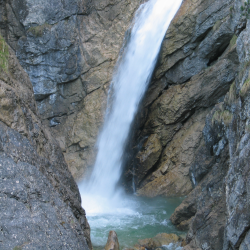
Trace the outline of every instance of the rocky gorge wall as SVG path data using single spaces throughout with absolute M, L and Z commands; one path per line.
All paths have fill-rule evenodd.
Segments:
M 110 83 L 113 69 L 123 42 L 124 35 L 138 6 L 140 1 L 88 1 L 72 0 L 38 1 L 34 0 L 20 1 L 0 0 L 0 9 L 0 81 L 1 88 L 0 109 L 0 128 L 1 132 L 0 141 L 0 208 L 1 220 L 0 249 L 92 249 L 90 238 L 90 230 L 84 210 L 81 206 L 81 200 L 78 188 L 72 175 L 77 179 L 81 178 L 86 169 L 93 164 L 95 152 L 94 147 L 98 131 L 102 123 L 104 110 L 106 105 L 108 87 Z
M 141 1 L 120 0 L 68 0 L 38 1 L 34 0 L 16 1 L 0 0 L 0 27 L 2 35 L 10 46 L 8 59 L 1 56 L 1 82 L 2 88 L 0 123 L 0 166 L 9 166 L 9 170 L 1 167 L 1 222 L 1 238 L 3 249 L 18 247 L 29 250 L 36 244 L 46 243 L 47 248 L 60 244 L 61 249 L 84 249 L 91 248 L 88 225 L 84 211 L 81 207 L 78 189 L 66 165 L 77 180 L 86 174 L 93 164 L 95 153 L 94 147 L 98 131 L 102 124 L 107 95 L 113 69 L 123 42 L 123 38 L 133 16 Z M 158 63 L 147 93 L 141 103 L 129 141 L 123 180 L 128 190 L 132 190 L 132 179 L 139 195 L 152 196 L 188 196 L 171 217 L 172 222 L 180 229 L 188 230 L 185 249 L 237 249 L 244 250 L 249 248 L 249 159 L 249 43 L 249 21 L 242 17 L 244 1 L 238 0 L 184 0 L 164 39 Z M 22 228 L 27 228 L 30 233 L 22 234 Z M 15 223 L 11 223 L 13 214 L 17 214 Z M 12 209 L 6 214 L 7 207 Z
M 31 83 L 28 76 L 19 64 L 14 52 L 0 35 L 0 248 L 4 250 L 17 249 L 91 249 L 90 231 L 84 210 L 81 206 L 81 199 L 78 188 L 65 162 L 61 149 L 49 130 L 43 125 L 38 114 Z
M 50 128 L 64 153 L 65 159 L 75 179 L 80 179 L 93 164 L 95 157 L 95 144 L 99 129 L 103 122 L 103 116 L 105 109 L 108 90 L 113 70 L 123 43 L 124 36 L 139 5 L 140 0 L 106 0 L 102 1 L 76 0 L 52 0 L 42 1 L 31 0 L 19 1 L 2 1 L 0 3 L 1 14 L 0 27 L 4 38 L 16 52 L 19 62 L 28 74 L 32 83 L 38 110 L 44 125 Z
M 127 148 L 131 150 L 126 154 L 127 160 L 123 180 L 128 190 L 132 189 L 133 179 L 137 190 L 137 194 L 150 197 L 161 195 L 170 196 L 188 196 L 171 217 L 172 223 L 182 230 L 188 230 L 185 249 L 221 249 L 225 250 L 237 249 L 244 250 L 250 248 L 249 233 L 250 224 L 249 217 L 249 86 L 249 19 L 245 15 L 244 7 L 249 8 L 249 4 L 238 0 L 233 1 L 213 0 L 185 0 L 171 25 L 164 39 L 158 64 L 146 95 L 141 104 Z

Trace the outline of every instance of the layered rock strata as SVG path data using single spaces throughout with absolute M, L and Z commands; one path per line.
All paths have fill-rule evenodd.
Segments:
M 234 30 L 237 24 L 237 14 L 231 15 L 234 1 L 195 1 L 185 0 L 171 24 L 164 39 L 158 65 L 146 96 L 142 102 L 135 124 L 135 132 L 133 136 L 133 144 L 128 146 L 133 149 L 127 164 L 126 182 L 131 183 L 134 178 L 138 193 L 142 195 L 153 196 L 164 194 L 170 196 L 179 196 L 188 194 L 195 183 L 190 178 L 189 170 L 196 160 L 196 154 L 204 149 L 204 140 L 202 133 L 205 123 L 206 116 L 213 106 L 221 101 L 229 89 L 238 72 L 238 58 L 236 50 Z M 208 155 L 203 159 L 209 163 L 212 159 Z
M 175 212 L 172 218 L 173 223 L 179 225 L 185 221 L 190 219 L 189 230 L 187 240 L 189 244 L 186 249 L 225 249 L 239 249 L 241 250 L 250 248 L 249 231 L 250 226 L 249 215 L 249 158 L 250 154 L 249 139 L 249 89 L 249 43 L 250 41 L 249 36 L 250 26 L 248 21 L 247 28 L 241 32 L 237 40 L 237 52 L 240 60 L 239 69 L 239 73 L 235 81 L 231 86 L 229 91 L 226 95 L 223 102 L 215 106 L 206 119 L 206 123 L 203 133 L 207 149 L 214 156 L 215 162 L 212 166 L 205 171 L 205 177 L 201 178 L 204 173 L 203 171 L 198 171 L 197 176 L 201 181 L 184 202 Z M 195 211 L 192 215 L 190 210 L 187 206 L 184 212 L 183 207 L 190 203 Z M 196 166 L 193 166 L 190 171 L 196 172 Z M 184 217 L 180 219 L 184 213 Z
M 123 41 L 124 34 L 140 1 L 120 0 L 90 1 L 86 0 L 46 1 L 5 1 L 0 1 L 0 31 L 17 55 L 21 63 L 31 78 L 36 100 L 35 104 L 30 83 L 10 48 L 1 55 L 1 86 L 0 139 L 1 182 L 1 239 L 2 249 L 21 248 L 30 249 L 37 245 L 46 248 L 77 249 L 90 249 L 89 230 L 84 211 L 81 207 L 78 189 L 64 162 L 61 148 L 75 178 L 79 178 L 93 165 L 95 140 L 103 119 L 103 112 L 114 65 Z M 157 195 L 176 196 L 188 195 L 186 200 L 177 208 L 170 220 L 180 229 L 188 230 L 185 249 L 248 249 L 250 244 L 249 197 L 249 69 L 249 30 L 249 21 L 243 14 L 244 2 L 239 0 L 184 0 L 164 39 L 158 64 L 148 90 L 137 116 L 128 146 L 131 150 L 128 155 L 124 175 L 126 187 L 131 190 L 133 180 L 138 194 L 152 197 Z M 50 127 L 57 143 L 52 137 L 46 127 Z M 36 112 L 36 104 L 42 119 L 42 123 Z M 12 222 L 13 214 L 19 215 Z M 28 234 L 23 234 L 23 228 L 27 229 Z
M 61 150 L 58 144 L 51 134 L 49 130 L 44 127 L 38 115 L 31 82 L 19 63 L 14 53 L 1 36 L 0 41 L 0 248 L 4 250 L 15 249 L 87 249 L 91 249 L 90 231 L 84 210 L 81 206 L 81 200 L 78 188 L 68 168 Z
M 187 195 L 187 197 L 172 215 L 171 220 L 179 229 L 188 230 L 185 249 L 214 249 L 233 250 L 238 249 L 242 250 L 250 248 L 249 231 L 250 226 L 249 217 L 249 127 L 249 66 L 249 34 L 250 29 L 248 17 L 244 16 L 243 8 L 249 5 L 240 0 L 231 1 L 199 1 L 185 0 L 166 35 L 158 65 L 146 96 L 143 100 L 134 125 L 135 129 L 128 147 L 133 149 L 127 157 L 127 168 L 125 172 L 125 182 L 130 190 L 133 179 L 139 195 L 145 195 L 150 197 L 160 195 L 172 196 Z
M 0 27 L 7 41 L 16 52 L 19 61 L 30 77 L 33 87 L 39 113 L 45 126 L 51 127 L 51 131 L 59 143 L 73 176 L 77 179 L 81 178 L 94 163 L 95 153 L 94 145 L 95 145 L 99 129 L 103 122 L 103 115 L 105 110 L 108 88 L 112 78 L 113 70 L 123 43 L 124 35 L 130 24 L 135 12 L 141 0 L 108 0 L 102 1 L 96 0 L 92 1 L 86 0 L 50 0 L 42 1 L 26 0 L 24 1 L 2 1 L 0 7 L 2 15 L 0 22 Z

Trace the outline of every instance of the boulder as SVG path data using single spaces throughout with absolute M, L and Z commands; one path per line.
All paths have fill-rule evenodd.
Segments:
M 165 245 L 169 245 L 171 243 L 178 243 L 180 240 L 179 236 L 178 236 L 174 234 L 160 233 L 161 234 L 157 234 L 155 237 L 141 240 L 138 240 L 138 245 L 135 246 L 134 249 L 140 249 L 143 247 L 149 250 L 155 249 L 161 247 Z
M 119 244 L 117 235 L 115 231 L 110 231 L 109 233 L 107 242 L 105 246 L 105 250 L 119 250 Z

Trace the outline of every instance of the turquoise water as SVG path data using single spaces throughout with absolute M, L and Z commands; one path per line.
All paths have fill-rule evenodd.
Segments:
M 177 206 L 182 202 L 183 198 L 164 198 L 160 197 L 151 199 L 133 196 L 124 198 L 124 203 L 120 202 L 115 210 L 110 213 L 99 213 L 87 215 L 88 220 L 91 228 L 91 238 L 94 249 L 99 249 L 104 247 L 107 241 L 108 235 L 110 230 L 116 231 L 119 241 L 120 249 L 132 247 L 137 243 L 138 239 L 150 238 L 155 236 L 159 233 L 174 233 L 178 235 L 183 234 L 183 232 L 177 230 L 171 223 L 169 219 Z M 182 249 L 173 245 L 166 249 Z

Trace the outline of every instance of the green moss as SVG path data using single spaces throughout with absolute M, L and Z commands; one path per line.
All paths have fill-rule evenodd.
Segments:
M 220 123 L 224 123 L 226 126 L 230 124 L 233 118 L 233 114 L 230 111 L 226 110 L 217 110 L 214 114 L 212 118 L 212 123 L 214 123 L 216 121 Z
M 244 83 L 240 91 L 240 95 L 241 97 L 245 97 L 247 93 L 250 89 L 250 78 L 248 78 Z
M 31 33 L 36 37 L 42 37 L 44 33 L 45 30 L 47 29 L 51 29 L 52 26 L 46 23 L 40 26 L 37 26 L 29 28 L 27 32 Z
M 22 248 L 18 246 L 17 246 L 12 249 L 14 250 L 22 250 Z
M 237 38 L 237 37 L 234 33 L 234 35 L 230 41 L 230 46 L 232 47 L 236 44 Z
M 229 125 L 231 122 L 233 118 L 233 115 L 230 111 L 226 110 L 222 113 L 222 119 L 225 125 Z
M 8 46 L 4 39 L 0 36 L 0 68 L 7 72 L 8 70 L 8 63 L 9 53 Z
M 212 119 L 212 123 L 216 122 L 214 121 L 220 122 L 221 121 L 220 116 L 221 118 L 221 111 L 217 110 L 219 111 L 216 111 L 213 115 Z
M 229 105 L 233 103 L 237 98 L 236 91 L 236 86 L 235 82 L 233 82 L 230 87 L 230 89 L 225 98 L 225 101 L 224 102 Z
M 213 29 L 214 31 L 218 29 L 219 28 L 221 24 L 221 20 L 220 20 L 216 21 L 216 22 L 213 27 Z
M 250 60 L 248 61 L 247 61 L 242 64 L 241 64 L 239 73 L 238 77 L 239 76 L 238 78 L 241 79 L 243 78 L 247 69 L 249 68 L 250 64 Z
M 250 15 L 250 0 L 248 0 L 244 2 L 244 6 L 243 4 L 240 9 L 241 11 L 241 16 L 246 18 L 249 19 Z

